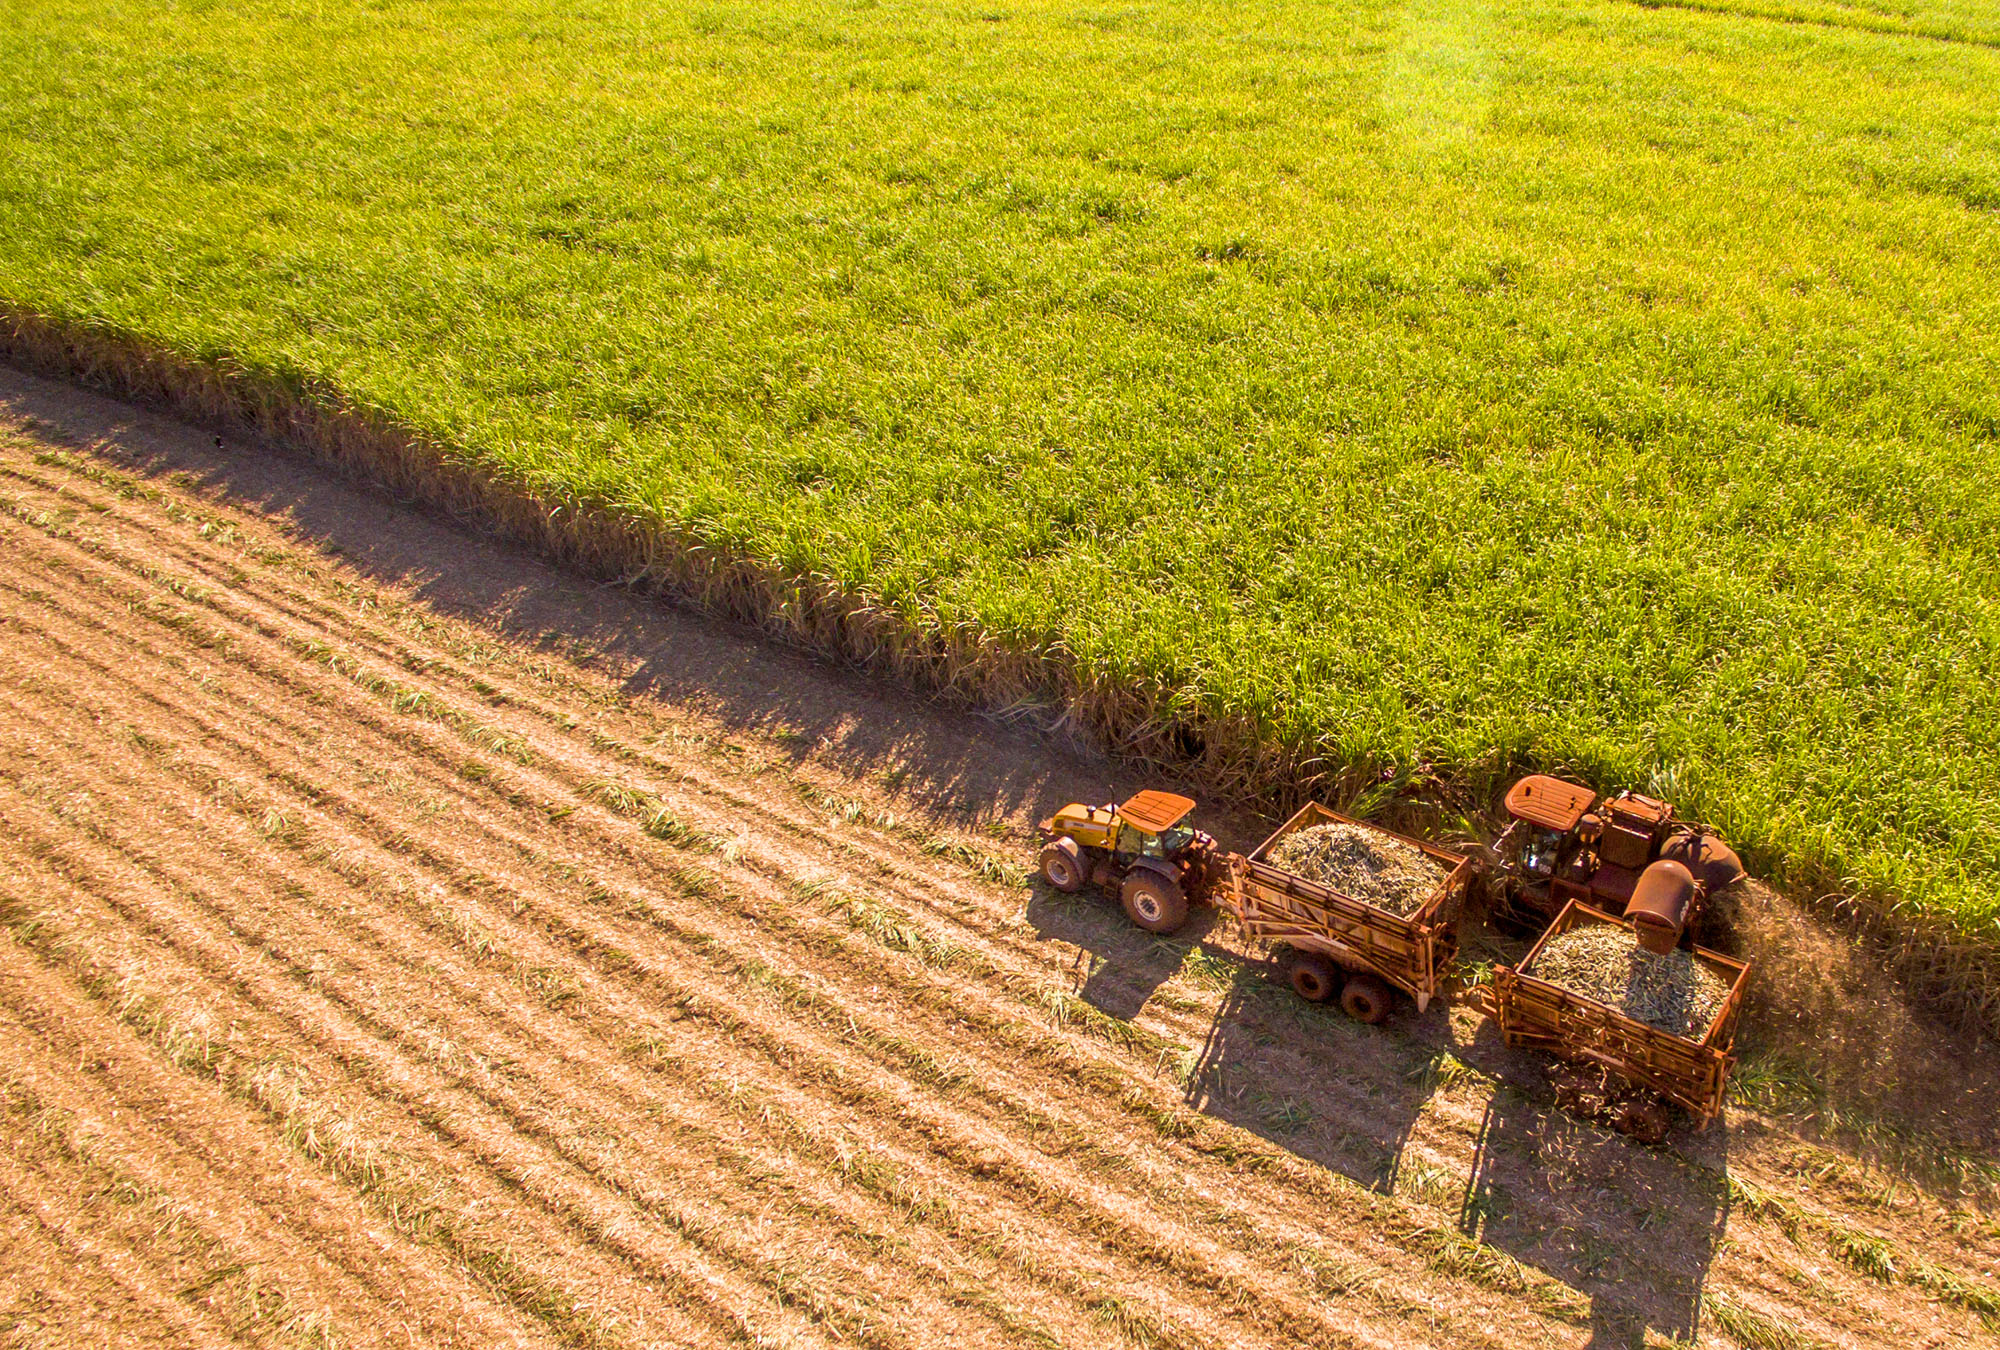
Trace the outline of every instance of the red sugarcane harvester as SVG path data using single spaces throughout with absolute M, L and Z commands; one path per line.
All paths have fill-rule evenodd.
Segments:
M 1671 804 L 1628 791 L 1603 801 L 1587 787 L 1542 774 L 1516 781 L 1504 800 L 1511 821 L 1493 847 L 1495 863 L 1491 889 L 1497 912 L 1515 921 L 1545 927 L 1572 899 L 1633 923 L 1652 950 L 1667 951 L 1691 932 L 1710 897 L 1742 880 L 1745 873 L 1737 854 L 1707 827 L 1675 820 Z

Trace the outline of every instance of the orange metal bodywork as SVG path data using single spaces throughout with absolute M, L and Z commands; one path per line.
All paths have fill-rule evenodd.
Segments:
M 1530 775 L 1516 782 L 1506 795 L 1505 806 L 1511 817 L 1552 831 L 1565 833 L 1575 828 L 1596 800 L 1596 794 L 1587 787 L 1544 775 Z
M 1488 1010 L 1509 1045 L 1538 1048 L 1570 1061 L 1599 1064 L 1625 1081 L 1681 1105 L 1705 1125 L 1722 1113 L 1727 1075 L 1734 1063 L 1733 1042 L 1745 995 L 1750 965 L 1700 947 L 1692 948 L 1689 955 L 1730 981 L 1730 991 L 1712 1023 L 1699 1039 L 1673 1035 L 1632 1018 L 1617 1009 L 1526 973 L 1548 939 L 1572 928 L 1605 923 L 1632 932 L 1632 924 L 1572 900 L 1517 967 L 1495 966 Z
M 1471 859 L 1365 822 L 1353 820 L 1310 802 L 1245 858 L 1230 857 L 1231 884 L 1224 892 L 1224 904 L 1251 937 L 1285 942 L 1295 949 L 1320 953 L 1347 969 L 1371 972 L 1412 996 L 1422 1012 L 1443 986 L 1456 951 L 1455 922 L 1474 877 Z M 1402 917 L 1265 862 L 1276 843 L 1295 830 L 1336 822 L 1358 826 L 1414 846 L 1439 863 L 1447 873 L 1435 891 L 1412 915 Z

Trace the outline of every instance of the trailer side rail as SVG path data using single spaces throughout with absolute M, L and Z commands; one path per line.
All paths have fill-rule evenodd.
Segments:
M 1310 802 L 1234 868 L 1230 908 L 1249 936 L 1285 942 L 1300 950 L 1320 952 L 1345 965 L 1369 970 L 1414 997 L 1422 1011 L 1437 993 L 1456 951 L 1455 920 L 1472 882 L 1473 868 L 1469 859 L 1367 823 L 1353 820 Z M 1412 845 L 1449 869 L 1433 894 L 1410 916 L 1399 916 L 1262 861 L 1276 843 L 1295 830 L 1332 822 L 1357 825 Z
M 1679 1036 L 1645 1024 L 1613 1007 L 1525 973 L 1550 937 L 1582 925 L 1601 922 L 1629 929 L 1630 924 L 1572 900 L 1517 968 L 1498 965 L 1493 971 L 1492 1015 L 1510 1045 L 1539 1048 L 1563 1058 L 1597 1063 L 1630 1082 L 1679 1104 L 1705 1124 L 1721 1113 L 1727 1076 L 1734 1063 L 1733 1039 L 1747 984 L 1748 965 L 1697 947 L 1692 956 L 1731 978 L 1731 990 L 1700 1040 Z

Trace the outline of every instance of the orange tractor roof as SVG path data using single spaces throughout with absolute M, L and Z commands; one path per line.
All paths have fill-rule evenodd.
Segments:
M 1514 817 L 1551 830 L 1566 832 L 1574 828 L 1596 800 L 1596 794 L 1587 787 L 1544 775 L 1532 775 L 1519 780 L 1510 790 L 1505 800 L 1506 810 Z
M 1193 810 L 1196 804 L 1191 798 L 1156 790 L 1144 790 L 1135 794 L 1118 808 L 1121 817 L 1141 830 L 1156 834 L 1171 828 Z

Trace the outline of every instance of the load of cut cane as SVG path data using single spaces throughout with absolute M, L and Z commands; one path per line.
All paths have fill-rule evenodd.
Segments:
M 1405 918 L 1429 900 L 1448 871 L 1420 849 L 1382 831 L 1344 822 L 1334 822 L 1295 830 L 1271 848 L 1266 861 L 1286 871 L 1333 888 L 1346 895 Z

